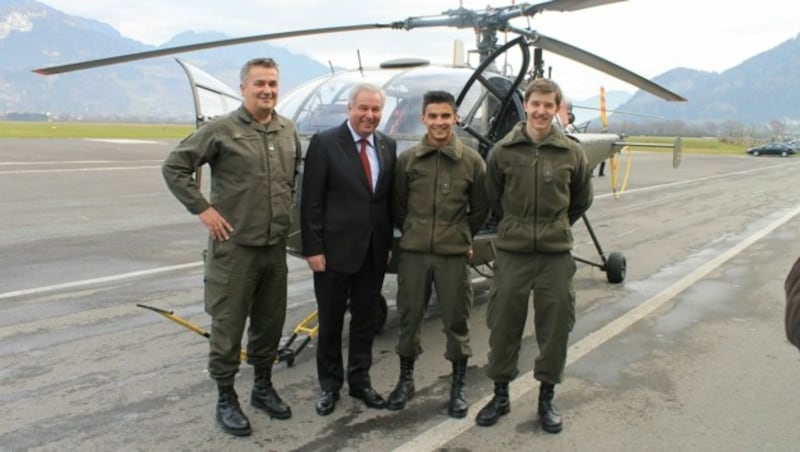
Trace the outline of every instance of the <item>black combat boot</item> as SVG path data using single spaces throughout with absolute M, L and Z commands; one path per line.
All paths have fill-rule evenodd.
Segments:
M 464 391 L 467 360 L 463 359 L 451 362 L 453 370 L 450 394 L 450 399 L 448 407 L 448 416 L 455 418 L 462 418 L 466 416 L 469 406 L 466 400 Z
M 496 423 L 500 416 L 507 414 L 510 410 L 509 389 L 509 383 L 505 383 L 495 382 L 494 389 L 494 396 L 488 404 L 480 410 L 476 418 L 476 424 L 480 426 L 490 426 Z
M 251 394 L 251 405 L 255 407 L 263 410 L 272 418 L 283 419 L 287 419 L 291 417 L 291 411 L 290 407 L 286 405 L 278 395 L 271 382 L 272 366 L 259 367 L 254 368 L 254 385 Z
M 554 391 L 554 385 L 549 383 L 541 382 L 538 404 L 538 414 L 540 418 L 540 423 L 543 430 L 549 433 L 559 433 L 562 429 L 562 422 L 560 414 L 553 405 Z
M 216 417 L 217 421 L 225 432 L 237 436 L 247 436 L 251 434 L 252 430 L 248 419 L 242 411 L 238 402 L 238 398 L 233 386 L 225 386 L 219 385 L 218 390 L 219 396 L 216 409 Z
M 391 410 L 398 410 L 403 409 L 408 401 L 411 400 L 415 392 L 415 388 L 413 379 L 414 359 L 400 356 L 400 375 L 396 387 L 390 394 L 387 401 L 387 408 Z

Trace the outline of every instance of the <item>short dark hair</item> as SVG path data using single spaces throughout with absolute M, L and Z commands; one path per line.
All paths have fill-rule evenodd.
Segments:
M 261 57 L 262 58 L 255 58 L 248 61 L 244 64 L 240 71 L 240 83 L 244 83 L 248 73 L 251 68 L 257 66 L 259 67 L 279 69 L 278 63 L 274 59 L 269 57 L 265 58 Z
M 427 106 L 432 103 L 444 103 L 448 104 L 452 107 L 454 112 L 456 111 L 456 105 L 454 96 L 450 93 L 446 91 L 440 90 L 433 90 L 425 93 L 423 97 L 422 110 L 423 115 Z
M 529 83 L 526 89 L 524 97 L 524 101 L 527 102 L 533 92 L 539 92 L 547 94 L 552 93 L 556 94 L 555 102 L 556 106 L 560 106 L 563 96 L 562 92 L 557 83 L 550 79 L 542 78 L 538 78 Z

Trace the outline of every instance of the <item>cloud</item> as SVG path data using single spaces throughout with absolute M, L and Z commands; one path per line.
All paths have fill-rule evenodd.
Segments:
M 796 0 L 761 0 L 756 7 L 733 7 L 731 2 L 684 0 L 661 1 L 651 0 L 632 0 L 568 13 L 546 12 L 528 21 L 523 18 L 514 21 L 514 26 L 532 28 L 544 34 L 590 51 L 644 76 L 651 78 L 675 67 L 683 67 L 711 71 L 723 71 L 796 35 L 800 30 L 797 19 L 800 8 Z M 330 1 L 315 0 L 227 1 L 196 0 L 190 4 L 180 2 L 109 0 L 98 2 L 91 0 L 44 0 L 47 4 L 65 12 L 110 23 L 124 35 L 151 44 L 162 44 L 181 31 L 219 31 L 235 37 L 299 29 L 371 23 L 389 23 L 413 16 L 436 15 L 459 6 L 456 0 L 438 1 L 368 2 L 348 0 Z M 450 62 L 454 38 L 464 41 L 468 49 L 474 47 L 475 37 L 472 29 L 419 29 L 411 31 L 380 30 L 280 40 L 272 43 L 313 57 L 326 64 L 330 59 L 336 66 L 357 67 L 356 50 L 360 50 L 365 66 L 392 58 L 415 56 L 441 62 Z M 554 75 L 575 98 L 595 94 L 600 84 L 610 89 L 635 90 L 631 86 L 593 70 L 545 53 L 545 63 L 553 67 Z M 464 8 L 484 9 L 486 1 L 463 0 Z

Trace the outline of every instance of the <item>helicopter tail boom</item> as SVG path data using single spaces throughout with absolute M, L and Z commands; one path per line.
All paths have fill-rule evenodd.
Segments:
M 682 140 L 678 136 L 672 144 L 639 142 L 630 142 L 624 141 L 624 137 L 620 135 L 612 133 L 582 133 L 580 134 L 569 135 L 574 139 L 580 143 L 592 168 L 621 151 L 623 147 L 628 146 L 659 148 L 673 148 L 673 168 L 677 168 L 680 163 L 682 155 Z

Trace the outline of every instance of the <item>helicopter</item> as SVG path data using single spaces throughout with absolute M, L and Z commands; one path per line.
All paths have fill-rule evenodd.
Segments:
M 374 67 L 335 71 L 310 81 L 281 96 L 276 111 L 294 121 L 305 149 L 313 133 L 344 123 L 347 117 L 347 105 L 350 88 L 358 83 L 369 82 L 381 87 L 385 93 L 384 113 L 379 128 L 396 139 L 399 152 L 416 144 L 426 131 L 420 120 L 423 94 L 432 89 L 444 90 L 454 93 L 460 117 L 457 126 L 459 136 L 486 157 L 495 143 L 509 132 L 514 125 L 525 118 L 523 95 L 525 86 L 533 79 L 545 77 L 544 50 L 568 58 L 627 82 L 666 101 L 686 101 L 683 97 L 647 79 L 598 56 L 530 29 L 512 25 L 511 20 L 523 17 L 530 18 L 544 11 L 574 11 L 626 0 L 554 0 L 535 4 L 523 3 L 474 11 L 461 7 L 445 11 L 436 16 L 412 17 L 392 23 L 361 24 L 289 31 L 180 46 L 38 69 L 33 71 L 44 76 L 216 47 L 296 37 L 375 29 L 408 30 L 433 27 L 474 28 L 476 35 L 475 50 L 470 52 L 478 55 L 478 64 L 474 66 L 456 51 L 450 64 L 434 64 L 421 58 L 404 58 L 391 60 Z M 236 109 L 242 103 L 239 93 L 187 61 L 177 59 L 189 79 L 194 99 L 196 126 L 200 127 L 214 117 Z M 583 147 L 590 167 L 594 167 L 630 145 L 673 148 L 673 167 L 680 163 L 681 143 L 678 137 L 672 145 L 627 142 L 622 135 L 611 133 L 567 133 Z M 605 254 L 586 214 L 583 220 L 599 257 L 599 262 L 575 256 L 577 261 L 602 269 L 609 283 L 622 283 L 627 269 L 626 257 L 618 251 Z M 490 220 L 474 239 L 472 267 L 480 276 L 491 277 L 495 253 L 493 241 L 496 236 L 496 221 Z M 300 194 L 296 192 L 293 224 L 287 247 L 289 254 L 301 257 L 299 206 Z M 395 245 L 388 271 L 395 272 L 399 231 L 395 231 Z M 386 300 L 382 299 L 378 330 L 382 328 L 387 312 Z M 502 32 L 515 34 L 515 38 L 501 44 L 497 36 Z M 519 62 L 515 71 L 507 64 L 508 60 Z

